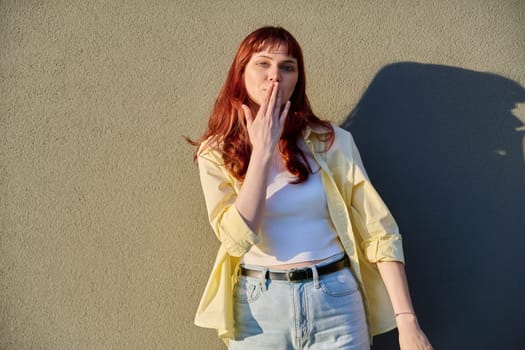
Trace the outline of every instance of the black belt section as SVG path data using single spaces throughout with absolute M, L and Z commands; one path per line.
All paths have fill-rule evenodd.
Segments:
M 266 271 L 265 275 L 263 276 L 264 271 L 245 268 L 246 267 L 241 266 L 241 275 L 245 276 L 261 278 L 272 280 L 288 281 L 293 282 L 308 280 L 313 278 L 313 270 L 309 267 L 297 269 L 292 269 L 282 272 Z M 316 267 L 319 276 L 338 271 L 350 265 L 348 259 L 345 255 L 343 258 L 327 265 Z

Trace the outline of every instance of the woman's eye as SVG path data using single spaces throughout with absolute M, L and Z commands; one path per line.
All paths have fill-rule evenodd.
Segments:
M 269 67 L 269 63 L 265 62 L 260 62 L 256 64 L 259 66 L 265 68 Z
M 282 69 L 287 72 L 294 72 L 295 70 L 295 66 L 291 65 L 285 65 L 287 66 L 283 66 Z

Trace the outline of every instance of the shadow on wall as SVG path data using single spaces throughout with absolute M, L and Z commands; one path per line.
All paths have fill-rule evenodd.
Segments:
M 356 107 L 341 126 L 352 132 L 359 147 L 370 177 L 395 216 L 403 234 L 407 269 L 412 295 L 420 323 L 436 349 L 517 349 L 524 345 L 525 304 L 522 299 L 525 294 L 525 164 L 523 150 L 523 123 L 511 113 L 516 103 L 525 103 L 525 88 L 510 80 L 494 74 L 471 71 L 460 68 L 407 62 L 388 65 L 380 70 Z M 396 332 L 374 338 L 374 350 L 398 348 Z

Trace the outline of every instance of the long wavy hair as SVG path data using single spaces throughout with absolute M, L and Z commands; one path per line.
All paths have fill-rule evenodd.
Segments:
M 187 140 L 192 144 L 199 147 L 205 140 L 207 145 L 214 145 L 220 153 L 227 169 L 236 179 L 243 181 L 247 170 L 252 150 L 247 130 L 242 104 L 251 105 L 244 81 L 244 71 L 246 66 L 253 54 L 268 49 L 274 49 L 280 46 L 287 46 L 288 55 L 296 59 L 298 67 L 298 80 L 290 100 L 291 104 L 289 111 L 278 146 L 279 151 L 289 172 L 297 178 L 291 183 L 300 183 L 306 181 L 312 170 L 303 151 L 298 147 L 298 139 L 302 137 L 304 131 L 307 126 L 324 128 L 327 132 L 321 140 L 326 143 L 326 150 L 332 145 L 334 137 L 334 131 L 330 122 L 318 118 L 313 112 L 305 92 L 306 84 L 304 62 L 301 47 L 293 36 L 283 28 L 267 26 L 258 29 L 251 33 L 242 41 L 227 75 L 226 80 L 219 93 L 209 119 L 207 129 L 198 141 Z M 198 155 L 198 149 L 195 154 L 196 159 Z

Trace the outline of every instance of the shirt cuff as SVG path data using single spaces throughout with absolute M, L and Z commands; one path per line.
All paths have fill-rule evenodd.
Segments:
M 401 235 L 383 235 L 383 236 L 371 238 L 362 242 L 361 246 L 367 259 L 372 263 L 376 263 L 380 261 L 398 261 L 404 264 L 404 258 Z
M 246 253 L 252 246 L 260 241 L 259 236 L 254 233 L 248 226 L 234 205 L 232 205 L 224 214 L 219 228 L 224 239 L 222 241 L 229 255 L 239 257 Z

